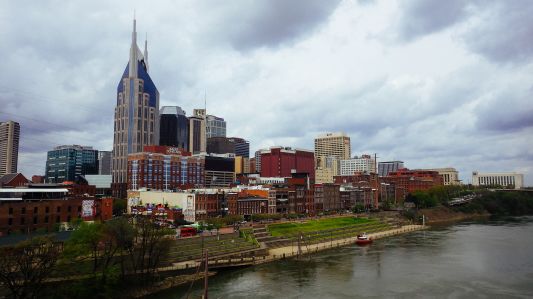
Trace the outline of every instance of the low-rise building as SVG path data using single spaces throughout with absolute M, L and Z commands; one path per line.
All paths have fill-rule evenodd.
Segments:
M 524 187 L 524 175 L 520 173 L 512 172 L 489 172 L 481 173 L 483 172 L 474 171 L 472 174 L 472 186 L 499 186 L 505 188 L 516 189 L 520 189 Z
M 427 171 L 436 171 L 440 175 L 443 177 L 443 184 L 446 185 L 459 185 L 462 183 L 459 179 L 459 175 L 458 171 L 454 168 L 449 167 L 447 168 L 442 168 L 422 169 L 418 169 L 416 170 Z

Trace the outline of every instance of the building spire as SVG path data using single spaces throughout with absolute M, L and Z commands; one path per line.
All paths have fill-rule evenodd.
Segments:
M 147 73 L 149 70 L 148 58 L 147 41 L 147 32 L 146 35 L 145 41 L 144 54 L 144 60 L 146 68 Z
M 132 77 L 136 78 L 137 76 L 137 67 L 138 65 L 137 60 L 138 62 L 137 53 L 138 53 L 137 48 L 137 35 L 136 28 L 135 9 L 134 11 L 133 26 L 132 39 L 132 43 L 130 49 L 129 70 L 129 75 L 130 79 Z

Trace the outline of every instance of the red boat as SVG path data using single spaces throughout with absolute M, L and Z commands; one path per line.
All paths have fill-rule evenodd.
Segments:
M 356 244 L 359 245 L 364 245 L 371 244 L 373 242 L 372 238 L 368 237 L 369 236 L 365 233 L 358 235 L 356 240 Z

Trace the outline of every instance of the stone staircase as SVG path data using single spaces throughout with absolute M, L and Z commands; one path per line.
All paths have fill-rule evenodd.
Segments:
M 267 230 L 265 224 L 257 224 L 252 227 L 254 236 L 258 242 L 264 244 L 266 248 L 273 248 L 287 246 L 291 244 L 291 240 L 280 237 L 275 237 L 270 235 L 270 234 Z

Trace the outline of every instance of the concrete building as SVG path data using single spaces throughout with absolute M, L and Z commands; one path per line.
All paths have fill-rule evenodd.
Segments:
M 17 173 L 18 155 L 19 147 L 20 131 L 20 127 L 19 123 L 12 121 L 7 121 L 5 122 L 0 122 L 0 176 L 11 173 Z
M 101 175 L 111 175 L 112 156 L 112 152 L 110 151 L 98 151 L 98 174 Z
M 333 175 L 340 175 L 340 162 L 335 162 L 337 161 L 350 159 L 351 153 L 351 149 L 350 138 L 343 131 L 338 133 L 328 133 L 320 135 L 314 140 L 315 164 L 316 183 L 329 183 L 333 182 Z
M 387 176 L 389 172 L 396 171 L 405 168 L 404 166 L 404 162 L 402 161 L 387 161 L 383 162 L 379 162 L 378 165 L 378 172 L 379 176 Z
M 298 149 L 293 149 L 289 147 L 281 147 L 271 147 L 269 150 L 261 151 L 261 177 L 290 177 L 292 173 L 308 173 L 313 182 L 315 177 L 314 170 L 314 154 L 312 150 Z
M 266 151 L 268 151 L 268 149 L 259 149 L 261 150 L 257 150 L 254 155 L 255 159 L 255 172 L 260 173 L 261 171 L 261 152 Z
M 91 146 L 69 145 L 63 145 L 56 147 L 47 153 L 46 170 L 45 174 L 47 183 L 61 183 L 65 181 L 71 181 L 75 182 L 79 181 L 79 177 L 88 174 L 98 174 L 98 151 L 93 149 Z
M 122 198 L 126 198 L 128 154 L 142 152 L 144 145 L 159 144 L 159 93 L 149 74 L 147 43 L 145 42 L 144 54 L 137 45 L 136 19 L 133 24 L 132 40 L 130 50 L 129 61 L 117 87 L 117 91 L 114 124 L 113 161 L 112 160 L 113 196 Z
M 205 185 L 207 188 L 216 187 L 229 187 L 234 184 L 236 180 L 235 171 L 235 156 L 230 154 L 224 155 L 209 154 L 204 156 L 205 162 Z
M 250 160 L 251 159 L 240 156 L 235 156 L 235 174 L 245 174 L 250 173 Z
M 212 115 L 207 115 L 206 122 L 206 136 L 207 138 L 218 137 L 226 137 L 226 122 L 223 118 Z
M 444 185 L 459 185 L 462 183 L 459 179 L 459 175 L 458 171 L 454 168 L 435 168 L 431 169 L 420 169 L 418 170 L 437 171 L 443 178 Z
M 189 152 L 196 154 L 205 153 L 206 151 L 207 138 L 206 135 L 206 120 L 205 109 L 193 109 L 193 116 L 189 117 Z
M 488 172 L 484 173 L 476 171 L 472 172 L 472 186 L 500 186 L 504 188 L 519 189 L 524 188 L 524 175 L 520 173 L 512 172 Z
M 166 146 L 177 147 L 188 150 L 189 134 L 189 120 L 186 116 L 185 111 L 178 106 L 163 106 L 160 110 L 160 121 L 159 119 L 160 130 L 159 145 Z
M 355 173 L 376 173 L 376 160 L 372 156 L 368 155 L 363 155 L 359 157 L 355 156 L 354 158 L 345 160 L 340 160 L 340 175 L 351 175 Z

